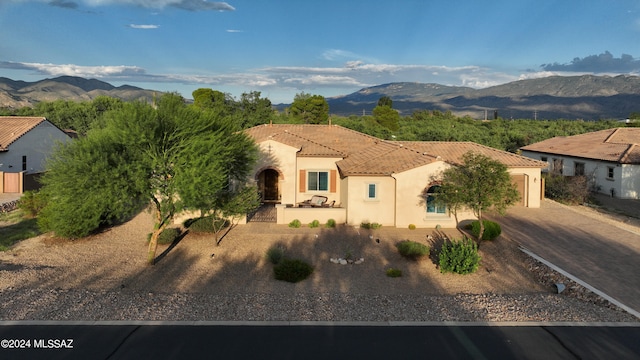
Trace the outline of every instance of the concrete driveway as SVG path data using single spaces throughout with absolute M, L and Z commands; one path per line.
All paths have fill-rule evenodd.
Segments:
M 636 317 L 640 312 L 640 229 L 627 227 L 606 220 L 599 214 L 581 211 L 545 199 L 539 209 L 516 207 L 510 208 L 505 217 L 494 217 L 502 226 L 502 235 L 515 241 L 525 248 L 571 275 L 631 309 Z

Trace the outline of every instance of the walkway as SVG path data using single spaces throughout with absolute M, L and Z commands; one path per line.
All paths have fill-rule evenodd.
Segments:
M 635 231 L 628 227 L 624 228 L 610 221 L 605 221 L 598 215 L 576 210 L 549 200 L 544 200 L 540 209 L 519 207 L 509 208 L 507 216 L 495 219 L 502 225 L 503 235 L 517 242 L 523 247 L 623 304 L 639 313 L 640 309 L 640 249 L 640 229 Z

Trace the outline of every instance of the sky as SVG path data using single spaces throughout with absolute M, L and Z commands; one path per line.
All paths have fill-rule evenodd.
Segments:
M 291 103 L 295 95 L 302 92 L 330 97 L 349 94 L 366 87 L 395 82 L 414 82 L 483 88 L 518 80 L 555 75 L 640 75 L 640 0 L 634 0 L 310 0 L 231 0 L 224 2 L 197 0 L 0 0 L 0 76 L 28 82 L 65 75 L 99 79 L 117 86 L 126 84 L 152 90 L 177 92 L 189 99 L 197 88 L 209 88 L 227 93 L 238 99 L 242 93 L 257 91 L 275 103 Z

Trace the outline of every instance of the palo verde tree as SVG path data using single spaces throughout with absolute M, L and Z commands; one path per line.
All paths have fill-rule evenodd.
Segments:
M 515 185 L 511 181 L 506 165 L 481 154 L 470 152 L 463 155 L 461 164 L 448 168 L 441 173 L 442 184 L 439 190 L 437 201 L 443 202 L 456 211 L 455 215 L 457 220 L 457 210 L 462 206 L 472 210 L 479 222 L 480 228 L 478 239 L 482 239 L 484 231 L 483 217 L 485 212 L 491 210 L 504 214 L 507 208 L 517 202 L 520 196 Z
M 199 208 L 207 211 L 206 206 L 196 203 L 197 196 L 189 186 L 196 184 L 212 188 L 200 188 L 202 196 L 222 193 L 231 179 L 242 180 L 253 162 L 255 148 L 243 133 L 237 131 L 228 117 L 220 116 L 216 111 L 204 111 L 185 105 L 183 98 L 175 94 L 166 94 L 158 102 L 156 107 L 141 103 L 127 103 L 120 109 L 105 113 L 101 128 L 91 130 L 83 140 L 72 143 L 55 154 L 48 173 L 44 177 L 44 190 L 49 200 L 45 207 L 43 223 L 60 236 L 79 237 L 96 230 L 99 226 L 113 222 L 131 214 L 142 202 L 150 203 L 156 224 L 149 243 L 148 262 L 154 264 L 158 236 L 171 222 L 176 212 L 186 208 Z M 88 199 L 77 194 L 91 195 Z M 80 228 L 72 223 L 82 223 Z

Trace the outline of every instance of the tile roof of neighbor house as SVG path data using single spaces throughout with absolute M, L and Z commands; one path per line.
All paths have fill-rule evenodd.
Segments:
M 623 164 L 640 164 L 640 128 L 615 128 L 611 129 L 603 130 L 572 136 L 556 137 L 522 147 L 521 150 L 577 157 L 581 158 L 608 161 Z
M 0 116 L 0 151 L 6 151 L 11 144 L 35 127 L 47 119 L 43 117 L 29 117 L 7 116 Z
M 338 157 L 343 159 L 335 162 L 343 176 L 372 175 L 389 175 L 402 172 L 440 160 L 454 164 L 460 164 L 461 155 L 469 151 L 475 151 L 491 157 L 511 167 L 547 167 L 546 163 L 484 146 L 470 142 L 411 142 L 387 141 L 336 125 L 309 125 L 272 124 L 257 126 L 244 131 L 258 143 L 268 140 L 277 141 L 299 149 L 298 156 L 305 157 Z

